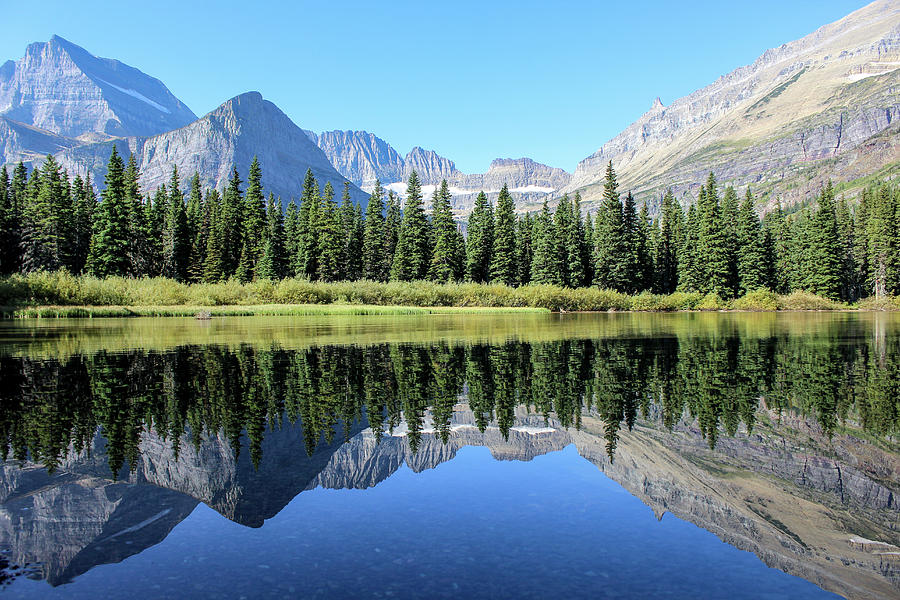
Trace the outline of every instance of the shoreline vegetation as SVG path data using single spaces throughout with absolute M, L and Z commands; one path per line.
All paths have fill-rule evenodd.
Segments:
M 236 316 L 386 315 L 507 313 L 516 312 L 578 312 L 769 311 L 900 310 L 900 302 L 893 298 L 867 299 L 854 304 L 842 303 L 801 290 L 782 295 L 760 288 L 732 300 L 725 300 L 713 293 L 679 292 L 668 294 L 643 293 L 632 295 L 600 288 L 568 288 L 556 285 L 536 284 L 514 287 L 501 284 L 465 283 L 347 281 L 325 282 L 294 278 L 277 281 L 261 280 L 245 283 L 234 280 L 218 283 L 182 283 L 164 277 L 144 278 L 76 276 L 63 271 L 11 275 L 0 279 L 0 309 L 4 318 L 88 318 L 149 316 L 153 317 Z

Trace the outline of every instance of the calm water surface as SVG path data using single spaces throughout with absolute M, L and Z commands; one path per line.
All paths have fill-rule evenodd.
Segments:
M 0 434 L 4 439 L 0 476 L 0 595 L 11 598 L 434 598 L 900 598 L 900 442 L 900 318 L 884 314 L 603 314 L 273 318 L 88 320 L 0 323 Z

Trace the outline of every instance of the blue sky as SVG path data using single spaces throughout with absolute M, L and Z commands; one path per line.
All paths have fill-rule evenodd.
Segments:
M 36 7 L 21 1 L 3 8 L 0 60 L 21 58 L 27 44 L 58 34 L 99 56 L 116 58 L 160 79 L 199 116 L 232 96 L 254 89 L 283 109 L 299 126 L 312 130 L 363 129 L 379 135 L 403 154 L 417 144 L 453 159 L 464 172 L 484 171 L 493 157 L 528 157 L 569 170 L 648 109 L 657 95 L 666 104 L 753 60 L 768 48 L 794 40 L 867 4 L 859 0 L 756 0 L 731 6 L 722 1 L 660 2 L 495 2 L 459 0 L 452 2 L 193 2 L 161 0 L 141 3 L 49 0 Z

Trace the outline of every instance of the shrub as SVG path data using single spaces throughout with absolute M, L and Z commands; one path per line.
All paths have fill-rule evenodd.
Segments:
M 743 296 L 734 300 L 732 306 L 735 310 L 752 311 L 773 311 L 777 310 L 777 297 L 775 293 L 767 289 L 757 289 L 749 292 Z
M 847 306 L 833 300 L 804 291 L 800 290 L 787 295 L 778 296 L 777 301 L 777 308 L 780 310 L 838 310 Z
M 701 301 L 697 304 L 695 308 L 702 311 L 713 311 L 728 309 L 728 304 L 718 296 L 718 294 L 712 292 L 704 296 Z

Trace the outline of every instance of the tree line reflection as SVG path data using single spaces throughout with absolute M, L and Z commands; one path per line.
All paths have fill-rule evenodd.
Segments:
M 149 430 L 169 442 L 177 455 L 186 443 L 198 447 L 207 436 L 223 435 L 236 456 L 247 450 L 256 467 L 262 459 L 262 441 L 266 431 L 292 425 L 303 429 L 306 453 L 313 453 L 318 445 L 348 438 L 355 427 L 368 423 L 379 436 L 405 423 L 411 450 L 417 450 L 427 421 L 445 443 L 450 437 L 454 405 L 467 401 L 480 431 L 494 423 L 507 438 L 519 405 L 569 428 L 580 428 L 585 414 L 603 421 L 607 453 L 613 459 L 621 430 L 633 428 L 637 419 L 652 417 L 671 429 L 684 417 L 696 423 L 711 449 L 722 434 L 733 436 L 743 427 L 752 433 L 762 401 L 768 409 L 795 411 L 815 418 L 829 436 L 849 421 L 877 436 L 895 435 L 900 427 L 899 340 L 833 335 L 811 337 L 780 335 L 753 339 L 736 335 L 551 341 L 536 343 L 513 341 L 501 344 L 387 344 L 367 346 L 326 346 L 297 350 L 252 347 L 185 346 L 169 351 L 101 352 L 62 359 L 0 358 L 0 430 L 4 458 L 29 459 L 56 470 L 69 455 L 91 449 L 97 430 L 104 436 L 109 467 L 113 474 L 138 467 L 141 439 Z

